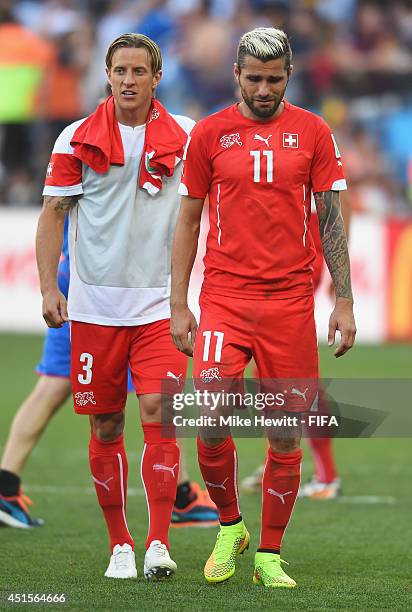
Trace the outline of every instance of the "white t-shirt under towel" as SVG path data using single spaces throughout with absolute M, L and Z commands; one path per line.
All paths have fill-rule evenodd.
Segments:
M 170 317 L 169 297 L 170 293 L 170 261 L 172 240 L 179 206 L 178 188 L 182 164 L 179 160 L 172 177 L 163 179 L 163 187 L 154 197 L 139 188 L 139 171 L 144 143 L 145 125 L 133 128 L 119 124 L 123 144 L 125 161 L 124 166 L 111 166 L 106 174 L 97 174 L 83 163 L 81 184 L 66 186 L 45 186 L 43 195 L 81 195 L 79 202 L 71 211 L 69 228 L 70 280 L 68 305 L 69 319 L 103 325 L 125 326 L 140 325 Z M 57 139 L 52 153 L 74 154 L 70 141 L 83 119 L 68 126 Z M 184 116 L 172 116 L 189 135 L 195 122 Z

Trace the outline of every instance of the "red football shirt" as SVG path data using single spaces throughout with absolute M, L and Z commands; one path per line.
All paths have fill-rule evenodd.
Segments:
M 265 123 L 249 119 L 240 114 L 237 103 L 200 121 L 193 129 L 187 146 L 180 193 L 195 198 L 209 197 L 209 213 L 210 227 L 206 248 L 203 291 L 227 296 L 251 298 L 279 298 L 308 295 L 312 292 L 312 268 L 315 252 L 309 231 L 311 192 L 346 189 L 340 154 L 327 123 L 318 116 L 285 101 L 283 112 L 271 121 Z

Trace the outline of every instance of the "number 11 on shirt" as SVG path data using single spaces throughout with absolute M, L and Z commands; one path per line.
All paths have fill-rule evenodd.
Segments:
M 254 168 L 253 179 L 255 183 L 261 182 L 261 165 L 262 167 L 261 158 L 262 153 L 266 160 L 266 182 L 273 182 L 273 151 L 269 150 L 259 151 L 261 150 L 253 150 L 249 153 L 254 159 Z
M 204 331 L 203 333 L 204 339 L 205 337 L 203 356 L 203 361 L 209 361 L 209 354 L 212 334 L 217 339 L 216 342 L 214 361 L 219 363 L 221 360 L 222 349 L 224 337 L 224 332 L 214 331 L 215 332 L 209 331 Z

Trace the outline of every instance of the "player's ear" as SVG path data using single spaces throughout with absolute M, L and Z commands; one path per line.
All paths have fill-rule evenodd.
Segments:
M 290 77 L 293 71 L 293 65 L 290 65 L 290 66 L 288 70 L 288 77 Z
M 162 72 L 161 70 L 153 74 L 153 90 L 155 91 L 161 80 L 162 76 Z
M 239 66 L 235 61 L 233 71 L 236 81 L 238 81 L 238 80 L 240 76 L 240 68 Z
M 110 83 L 111 82 L 107 82 L 104 89 L 104 96 L 103 100 L 108 97 L 112 95 L 113 95 L 112 87 Z

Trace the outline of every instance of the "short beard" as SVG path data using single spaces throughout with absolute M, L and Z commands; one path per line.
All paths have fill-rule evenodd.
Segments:
M 272 107 L 264 109 L 259 108 L 255 106 L 253 99 L 247 97 L 243 89 L 240 87 L 242 97 L 245 103 L 253 114 L 257 117 L 261 119 L 266 119 L 271 117 L 275 114 L 283 100 L 286 88 L 286 86 L 284 90 L 278 101 L 276 101 Z

